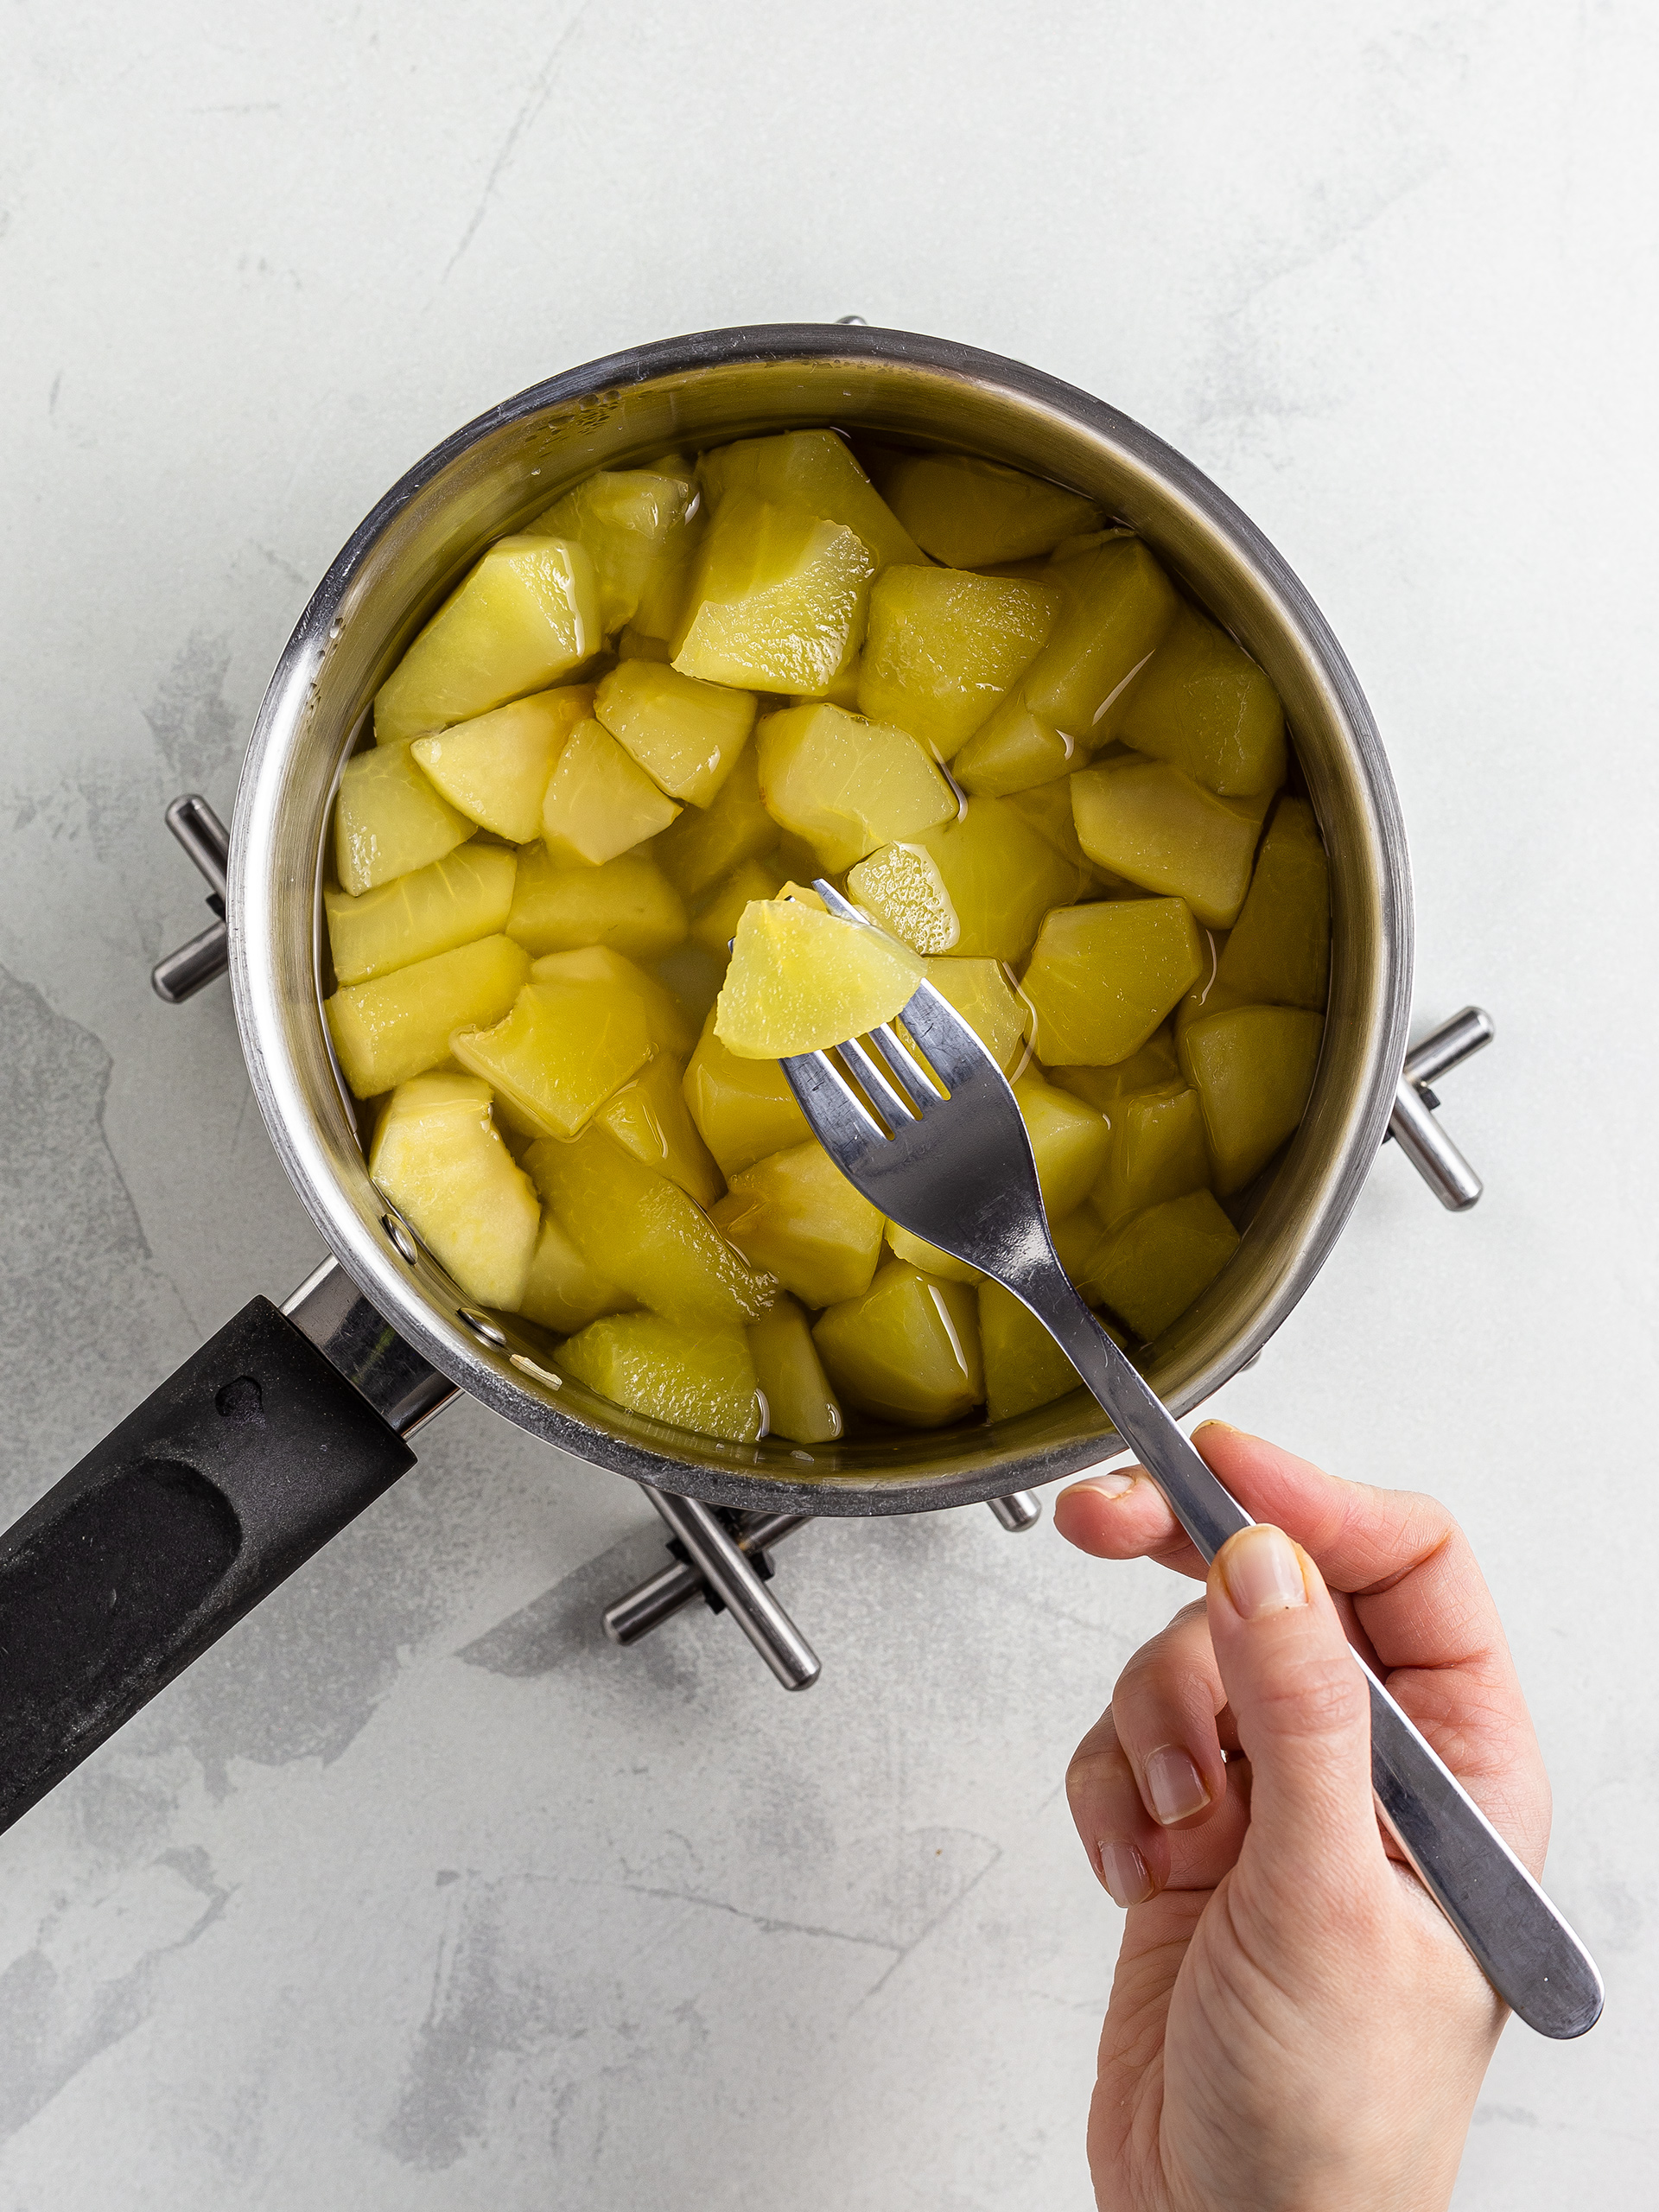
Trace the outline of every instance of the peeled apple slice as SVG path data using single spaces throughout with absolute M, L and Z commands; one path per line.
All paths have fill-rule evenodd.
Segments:
M 1071 778 L 1072 801 L 1079 843 L 1090 860 L 1147 890 L 1184 898 L 1199 922 L 1214 928 L 1231 928 L 1250 883 L 1254 854 L 1271 794 L 1236 798 L 1221 798 L 1172 766 L 1126 754 Z
M 1050 1084 L 1033 1070 L 1019 1078 L 1012 1087 L 1030 1139 L 1045 1210 L 1052 1219 L 1065 1217 L 1080 1205 L 1106 1166 L 1112 1135 L 1105 1117 L 1092 1106 Z
M 741 1058 L 731 1053 L 715 1033 L 715 1014 L 712 1010 L 684 1074 L 683 1091 L 694 1123 L 728 1179 L 762 1158 L 804 1141 L 812 1133 L 776 1060 Z
M 668 826 L 681 810 L 595 719 L 582 722 L 563 746 L 544 796 L 542 812 L 543 835 L 549 859 L 565 865 L 602 866 Z
M 598 720 L 665 793 L 700 807 L 709 806 L 730 772 L 753 728 L 757 704 L 752 693 L 697 681 L 661 664 L 645 660 L 624 660 L 599 683 L 594 711 Z
M 652 1047 L 646 1020 L 638 1004 L 596 983 L 550 981 L 526 984 L 506 1016 L 490 1030 L 455 1033 L 450 1049 L 463 1065 L 493 1085 L 508 1125 L 531 1136 L 574 1137 L 596 1109 L 651 1057 Z
M 609 636 L 633 620 L 655 565 L 681 534 L 692 495 L 691 482 L 681 476 L 641 469 L 598 472 L 563 496 L 528 526 L 525 536 L 561 537 L 582 543 L 594 563 L 602 629 Z
M 813 1307 L 823 1307 L 868 1289 L 881 1249 L 885 1219 L 843 1175 L 816 1139 L 770 1157 L 733 1176 L 729 1192 L 712 1208 L 713 1221 L 753 1266 L 774 1275 L 785 1288 Z
M 768 1409 L 768 1431 L 799 1445 L 831 1442 L 843 1433 L 844 1418 L 825 1375 L 803 1309 L 787 1293 L 780 1293 L 769 1311 L 748 1327 L 747 1338 L 759 1384 Z
M 757 734 L 760 796 L 775 822 L 809 842 L 824 870 L 838 874 L 878 848 L 894 841 L 914 839 L 931 827 L 954 820 L 958 803 L 945 779 L 919 742 L 902 728 L 862 718 L 827 702 L 785 709 L 763 718 Z
M 525 980 L 530 963 L 523 949 L 504 936 L 492 936 L 336 992 L 323 1006 L 327 1024 L 349 1088 L 359 1099 L 376 1096 L 450 1058 L 450 1036 L 462 1027 L 488 1027 L 504 1017 Z
M 411 755 L 433 786 L 467 819 L 516 843 L 526 843 L 540 835 L 543 799 L 560 751 L 572 731 L 592 715 L 593 687 L 579 684 L 535 695 L 413 742 Z
M 799 902 L 785 900 L 751 903 L 738 925 L 730 965 L 717 1002 L 714 1032 L 727 1050 L 740 1058 L 777 1059 L 809 1052 L 862 1035 L 900 1013 L 924 977 L 921 958 L 879 931 L 842 920 Z
M 824 690 L 858 642 L 874 558 L 852 531 L 796 510 L 767 505 L 750 493 L 734 493 L 721 502 L 705 534 L 691 576 L 683 627 L 674 643 L 673 666 L 684 675 L 745 689 L 810 695 Z
M 1065 537 L 1095 531 L 1103 521 L 1100 508 L 1085 498 L 1004 465 L 961 455 L 910 454 L 897 461 L 886 482 L 887 497 L 894 512 L 927 553 L 952 568 L 974 569 L 1020 561 L 1050 551 Z
M 1106 902 L 1056 909 L 1046 916 L 1021 983 L 1034 1013 L 1033 1040 L 1038 1057 L 1047 1065 L 1108 1065 L 1128 1058 L 1143 1046 L 1204 968 L 1201 941 L 1190 909 L 1179 898 Z
M 531 1181 L 516 1165 L 493 1122 L 490 1086 L 470 1077 L 429 1073 L 399 1084 L 381 1115 L 370 1154 L 370 1177 L 470 1300 L 505 1311 L 517 1311 L 525 1289 L 540 1226 L 540 1209 Z
M 356 897 L 331 888 L 324 891 L 324 907 L 335 976 L 341 985 L 363 982 L 501 931 L 511 909 L 517 865 L 514 854 L 475 842 L 464 844 L 440 860 Z
M 601 1316 L 632 1303 L 619 1286 L 590 1264 L 554 1217 L 543 1215 L 524 1294 L 517 1310 L 526 1318 L 563 1336 L 581 1329 Z
M 867 856 L 849 871 L 846 895 L 869 912 L 879 926 L 925 956 L 942 956 L 953 950 L 961 938 L 961 926 L 944 881 L 932 856 L 920 845 L 896 842 Z
M 963 815 L 915 836 L 937 865 L 962 931 L 954 950 L 961 956 L 1015 961 L 1029 948 L 1049 910 L 1076 899 L 1084 887 L 1080 873 L 1006 800 L 971 798 Z
M 747 493 L 771 504 L 847 526 L 867 548 L 879 570 L 892 563 L 916 563 L 922 552 L 892 512 L 842 440 L 831 429 L 809 429 L 738 442 L 705 453 L 698 471 L 710 504 L 717 512 L 732 494 Z
M 1225 1197 L 1246 1186 L 1300 1124 L 1313 1087 L 1323 1030 L 1323 1015 L 1305 1010 L 1260 1006 L 1224 1008 L 1193 1021 L 1178 1039 L 1182 1070 L 1199 1095 L 1217 1192 Z
M 346 763 L 335 802 L 334 842 L 336 869 L 342 889 L 357 896 L 439 859 L 474 836 L 475 826 L 445 801 L 414 761 L 409 744 L 397 744 L 359 753 Z
M 588 946 L 607 946 L 633 959 L 655 959 L 682 942 L 688 928 L 685 909 L 680 897 L 652 858 L 643 852 L 627 852 L 596 868 L 584 863 L 561 864 L 539 842 L 520 851 L 512 904 L 506 925 L 507 932 L 533 954 L 545 954 Z
M 1276 690 L 1263 671 L 1218 627 L 1184 604 L 1176 613 L 1151 662 L 1114 720 L 1114 734 L 1140 753 L 1164 760 L 1218 794 L 1238 797 L 1274 791 L 1284 782 L 1287 763 L 1284 711 Z
M 1043 644 L 1062 601 L 1058 588 L 1041 582 L 982 576 L 950 568 L 899 566 L 888 569 L 874 584 L 858 686 L 858 704 L 866 715 L 906 729 L 941 760 L 950 760 L 976 729 Z
M 597 1110 L 594 1120 L 620 1147 L 651 1168 L 678 1185 L 701 1206 L 710 1209 L 721 1197 L 724 1180 L 692 1122 L 683 1093 L 680 1065 L 676 1060 L 660 1053 L 651 1059 Z
M 1209 1190 L 1199 1190 L 1142 1211 L 1109 1235 L 1090 1259 L 1089 1284 L 1102 1303 L 1144 1340 L 1155 1339 L 1190 1307 L 1222 1271 L 1241 1242 L 1237 1232 Z
M 1136 1211 L 1207 1185 L 1210 1166 L 1201 1105 L 1198 1092 L 1179 1077 L 1123 1096 L 1111 1109 L 1109 1149 L 1105 1166 L 1091 1192 L 1093 1207 L 1106 1227 L 1111 1228 Z
M 572 541 L 518 534 L 499 539 L 415 640 L 375 699 L 375 733 L 378 744 L 417 736 L 482 714 L 522 695 L 545 690 L 600 650 L 603 639 L 597 579 L 587 550 Z
M 568 1374 L 613 1402 L 675 1428 L 740 1443 L 753 1442 L 761 1436 L 763 1409 L 753 1363 L 744 1332 L 740 1327 L 678 1325 L 652 1313 L 634 1313 L 595 1321 L 562 1346 L 558 1360 Z
M 549 954 L 533 962 L 530 978 L 538 983 L 575 983 L 602 986 L 618 1000 L 631 1000 L 639 1007 L 655 1054 L 683 1060 L 695 1044 L 696 1032 L 679 1004 L 662 983 L 615 949 L 595 945 Z
M 830 1307 L 816 1323 L 812 1337 L 836 1394 L 881 1419 L 910 1427 L 935 1427 L 967 1414 L 984 1394 L 976 1292 L 965 1285 L 939 1280 L 896 1259 L 880 1268 L 863 1295 Z
M 1217 963 L 1217 982 L 1240 1002 L 1274 1003 L 1319 1011 L 1325 1006 L 1330 961 L 1329 866 L 1311 805 L 1297 797 L 1280 800 L 1259 849 L 1251 886 Z

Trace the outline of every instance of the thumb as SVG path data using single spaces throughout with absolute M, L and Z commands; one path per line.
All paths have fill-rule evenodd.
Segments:
M 1317 1565 L 1281 1530 L 1264 1522 L 1236 1533 L 1217 1553 L 1207 1580 L 1208 1621 L 1218 1669 L 1251 1770 L 1249 1856 L 1257 1873 L 1306 1898 L 1309 1892 L 1348 1887 L 1361 1866 L 1384 1863 L 1372 1800 L 1368 1689 Z

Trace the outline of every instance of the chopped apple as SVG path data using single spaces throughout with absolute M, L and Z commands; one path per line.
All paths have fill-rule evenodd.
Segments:
M 1202 956 L 1198 930 L 1185 900 L 1171 898 L 1106 902 L 1054 909 L 1045 919 L 1021 985 L 1036 1016 L 1032 1038 L 1038 1055 L 1047 1065 L 1109 1065 L 1140 1051 L 1202 969 Z
M 910 1427 L 934 1427 L 965 1414 L 984 1395 L 975 1290 L 964 1285 L 940 1280 L 895 1259 L 880 1268 L 867 1292 L 825 1311 L 813 1328 L 814 1340 L 832 1385 L 842 1398 L 886 1421 Z
M 705 1210 L 713 1206 L 724 1188 L 723 1179 L 691 1120 L 683 1092 L 681 1064 L 664 1054 L 657 1054 L 596 1110 L 594 1121 L 620 1145 L 649 1167 L 676 1183 Z
M 1100 1066 L 1052 1065 L 1046 1070 L 1052 1083 L 1094 1105 L 1111 1118 L 1113 1108 L 1127 1096 L 1178 1078 L 1180 1071 L 1173 1030 L 1161 1025 L 1138 1051 L 1114 1065 Z
M 633 620 L 654 568 L 681 536 L 694 490 L 690 481 L 680 476 L 646 469 L 597 472 L 560 499 L 527 526 L 525 535 L 560 537 L 582 544 L 593 562 L 597 586 L 601 626 L 609 636 Z
M 1190 1025 L 1178 1042 L 1183 1071 L 1199 1095 L 1217 1192 L 1227 1197 L 1249 1183 L 1298 1127 L 1312 1091 L 1322 1035 L 1324 1017 L 1314 1012 L 1285 1007 L 1248 1006 L 1210 1013 Z
M 507 1125 L 530 1136 L 572 1138 L 603 1103 L 652 1057 L 652 1043 L 646 1019 L 637 1001 L 595 982 L 531 981 L 521 990 L 506 1016 L 488 1030 L 456 1031 L 450 1049 L 462 1065 L 493 1084 Z
M 1030 1139 L 1045 1210 L 1052 1218 L 1064 1217 L 1080 1205 L 1106 1166 L 1113 1135 L 1105 1118 L 1098 1109 L 1045 1080 L 1033 1070 L 1020 1077 L 1012 1086 Z
M 340 984 L 358 983 L 502 931 L 512 902 L 516 856 L 499 849 L 470 842 L 429 864 L 358 896 L 330 888 L 324 892 L 324 906 L 334 973 Z
M 550 856 L 544 846 L 535 844 L 521 850 L 507 932 L 533 954 L 546 954 L 594 945 L 608 947 L 633 959 L 654 959 L 684 940 L 688 925 L 683 902 L 652 859 L 645 852 L 627 852 L 598 867 L 580 863 L 566 866 Z
M 1109 1230 L 1138 1211 L 1207 1185 L 1211 1173 L 1201 1104 L 1197 1090 L 1179 1077 L 1125 1096 L 1112 1108 L 1109 1154 L 1091 1195 L 1094 1210 Z
M 1144 1340 L 1154 1340 L 1189 1308 L 1221 1273 L 1240 1243 L 1238 1233 L 1207 1188 L 1146 1208 L 1108 1234 L 1090 1262 L 1090 1275 L 1101 1303 Z
M 539 835 L 543 797 L 560 752 L 574 729 L 592 714 L 593 686 L 575 685 L 537 694 L 412 743 L 412 756 L 435 789 L 470 821 L 517 843 L 527 842 Z
M 778 1059 L 805 1053 L 861 1035 L 899 1014 L 923 977 L 922 962 L 914 953 L 880 931 L 837 918 L 801 902 L 786 899 L 750 903 L 738 923 L 732 958 L 716 1006 L 715 1034 L 740 1058 Z
M 865 857 L 849 871 L 846 895 L 871 915 L 880 927 L 925 956 L 943 956 L 952 951 L 961 938 L 961 925 L 936 861 L 922 846 L 895 842 Z
M 412 759 L 410 745 L 404 742 L 360 753 L 346 762 L 335 802 L 334 842 L 336 869 L 341 887 L 348 894 L 359 895 L 440 859 L 474 835 L 475 825 L 445 801 Z
M 940 760 L 950 760 L 984 720 L 1045 642 L 1062 601 L 1058 588 L 1041 582 L 975 575 L 952 568 L 898 566 L 887 569 L 872 588 L 868 627 L 858 688 L 858 707 L 873 720 L 906 728 Z
M 756 747 L 747 746 L 707 810 L 689 806 L 654 842 L 651 851 L 660 868 L 686 900 L 696 901 L 741 863 L 770 851 L 778 842 L 779 826 L 766 809 L 760 794 Z
M 1007 1288 L 987 1278 L 977 1288 L 978 1318 L 984 1366 L 987 1417 L 993 1422 L 1011 1418 L 1065 1396 L 1079 1386 L 1079 1379 L 1068 1357 L 1041 1323 Z
M 632 1303 L 622 1288 L 591 1265 L 554 1217 L 543 1214 L 524 1294 L 517 1310 L 526 1318 L 561 1335 L 580 1330 L 597 1318 Z
M 1271 795 L 1222 798 L 1169 765 L 1125 754 L 1071 778 L 1072 802 L 1080 845 L 1090 859 L 1150 892 L 1184 898 L 1200 923 L 1229 929 L 1236 920 L 1249 885 L 1254 854 Z
M 772 900 L 780 893 L 785 881 L 774 863 L 769 861 L 747 860 L 737 866 L 692 923 L 691 937 L 724 965 L 743 912 L 751 902 Z
M 1013 987 L 1002 963 L 990 958 L 951 957 L 927 959 L 925 974 L 978 1036 L 1006 1075 L 1026 1055 L 1025 1032 L 1030 1016 L 1027 1006 Z
M 777 1061 L 740 1058 L 728 1051 L 715 1033 L 713 1010 L 688 1065 L 682 1086 L 688 1108 L 702 1139 L 728 1179 L 765 1156 L 804 1142 L 812 1134 Z
M 542 817 L 543 836 L 550 859 L 564 865 L 602 866 L 668 826 L 681 810 L 595 719 L 582 722 L 563 746 L 544 795 Z
M 954 950 L 959 957 L 1015 961 L 1030 947 L 1048 910 L 1077 898 L 1083 887 L 1078 872 L 1005 800 L 972 798 L 962 816 L 915 836 L 937 864 L 962 931 Z
M 632 1299 L 683 1325 L 741 1325 L 759 1318 L 771 1302 L 776 1285 L 754 1272 L 684 1190 L 626 1151 L 605 1130 L 592 1126 L 571 1142 L 539 1141 L 530 1147 L 524 1163 L 556 1217 L 589 1263 L 613 1279 Z
M 816 1138 L 790 1150 L 772 1155 L 732 1177 L 729 1192 L 711 1209 L 712 1220 L 753 1265 L 774 1275 L 786 1290 L 816 1308 L 857 1295 L 868 1287 L 881 1249 L 884 1217 L 842 1173 Z
M 584 548 L 569 540 L 518 534 L 498 540 L 415 639 L 375 698 L 376 742 L 385 743 L 428 734 L 556 683 L 599 650 L 603 640 L 598 587 L 592 561 Z
M 984 1280 L 982 1271 L 890 1221 L 887 1224 L 886 1241 L 894 1257 L 945 1281 L 972 1286 Z
M 616 1404 L 674 1428 L 742 1444 L 756 1441 L 762 1434 L 763 1406 L 747 1340 L 739 1326 L 677 1324 L 653 1313 L 633 1313 L 597 1320 L 568 1340 L 558 1357 L 566 1373 Z
M 1271 792 L 1283 784 L 1287 765 L 1284 712 L 1277 691 L 1263 671 L 1217 626 L 1184 604 L 1165 633 L 1150 664 L 1125 699 L 1113 734 L 1140 753 L 1166 760 L 1216 793 L 1236 798 Z
M 641 1008 L 654 1053 L 683 1061 L 695 1043 L 696 1032 L 676 999 L 662 983 L 613 948 L 594 945 L 556 952 L 537 959 L 531 969 L 531 980 L 538 983 L 576 983 L 602 986 L 619 999 L 631 999 Z
M 1241 1002 L 1272 1003 L 1319 1010 L 1325 1005 L 1330 960 L 1329 865 L 1311 805 L 1299 798 L 1287 797 L 1280 800 L 1259 849 L 1250 887 L 1217 964 L 1217 982 Z
M 753 694 L 699 681 L 649 660 L 624 660 L 599 683 L 594 711 L 598 720 L 665 793 L 701 808 L 711 804 L 746 745 L 756 716 Z
M 767 1408 L 769 1432 L 801 1445 L 832 1442 L 842 1434 L 845 1424 L 842 1410 L 830 1388 L 801 1306 L 785 1293 L 779 1293 L 768 1312 L 749 1325 L 747 1338 L 760 1388 Z
M 954 817 L 958 807 L 949 784 L 918 741 L 901 728 L 865 720 L 833 705 L 814 704 L 785 709 L 763 718 L 757 733 L 760 795 L 773 819 L 810 842 L 823 869 L 837 874 L 889 842 L 907 839 Z
M 1101 509 L 1084 497 L 1001 464 L 957 454 L 914 454 L 897 461 L 886 484 L 888 502 L 902 524 L 927 553 L 952 568 L 974 569 L 1022 561 L 1050 551 L 1066 537 L 1099 529 Z
M 830 429 L 806 429 L 739 442 L 706 452 L 699 464 L 699 474 L 712 506 L 717 513 L 733 493 L 747 493 L 772 505 L 846 526 L 864 543 L 879 570 L 891 563 L 918 562 L 922 553 L 870 481 L 846 444 Z
M 493 1024 L 505 1014 L 524 982 L 531 963 L 522 949 L 505 936 L 492 936 L 416 963 L 363 983 L 344 987 L 324 1003 L 327 1027 L 348 1085 L 359 1098 L 374 1097 L 438 1065 L 450 1057 L 450 1037 L 458 1027 Z
M 874 558 L 852 531 L 795 509 L 770 505 L 749 493 L 735 492 L 723 500 L 709 525 L 690 578 L 683 626 L 674 640 L 673 666 L 684 675 L 740 688 L 809 695 L 827 686 L 859 641 Z
M 370 1155 L 370 1177 L 468 1298 L 506 1312 L 517 1311 L 524 1292 L 540 1225 L 540 1210 L 531 1181 L 516 1165 L 493 1122 L 489 1085 L 466 1076 L 426 1073 L 398 1084 L 380 1116 Z

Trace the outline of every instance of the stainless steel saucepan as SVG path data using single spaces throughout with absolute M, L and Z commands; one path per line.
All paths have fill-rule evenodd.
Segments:
M 413 1462 L 405 1438 L 458 1388 L 564 1451 L 677 1498 L 768 1516 L 898 1514 L 1003 1497 L 1109 1458 L 1117 1441 L 1084 1392 L 1007 1421 L 803 1450 L 779 1439 L 743 1446 L 674 1430 L 613 1405 L 560 1375 L 547 1341 L 529 1326 L 472 1309 L 374 1190 L 326 1040 L 319 985 L 321 859 L 333 794 L 376 690 L 416 629 L 486 546 L 595 469 L 796 425 L 832 423 L 909 444 L 944 446 L 1009 463 L 1081 490 L 1135 530 L 1266 669 L 1281 692 L 1332 861 L 1334 957 L 1324 1050 L 1308 1113 L 1224 1275 L 1157 1346 L 1149 1379 L 1177 1413 L 1193 1408 L 1257 1354 L 1306 1291 L 1344 1225 L 1400 1103 L 1412 975 L 1408 857 L 1393 783 L 1367 704 L 1335 639 L 1296 578 L 1246 517 L 1183 457 L 1101 401 L 1022 365 L 942 340 L 860 327 L 783 326 L 703 334 L 633 349 L 537 385 L 454 434 L 376 505 L 323 578 L 272 676 L 242 769 L 225 898 L 237 1017 L 255 1094 L 278 1153 L 334 1257 L 281 1313 L 257 1299 L 0 1540 L 0 1826 L 14 1818 Z M 696 1564 L 719 1585 L 737 1554 L 702 1558 L 696 1509 L 671 1507 Z M 768 1593 L 740 1572 L 734 1602 L 764 1612 Z M 1433 1123 L 1409 1083 L 1401 1135 L 1415 1103 L 1432 1154 Z

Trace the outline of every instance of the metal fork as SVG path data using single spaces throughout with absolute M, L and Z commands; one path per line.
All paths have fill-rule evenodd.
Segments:
M 782 1060 L 785 1076 L 814 1131 L 848 1179 L 891 1220 L 1003 1284 L 1048 1329 L 1154 1480 L 1205 1561 L 1251 1519 L 1205 1464 L 1141 1374 L 1102 1327 L 1064 1272 L 1051 1240 L 1026 1127 L 1007 1079 L 979 1039 L 936 988 L 924 982 L 899 1016 L 913 1052 L 890 1025 L 834 1048 Z M 1535 2031 L 1560 2040 L 1581 2035 L 1595 2023 L 1604 2004 L 1600 1975 L 1576 1935 L 1357 1652 L 1370 1692 L 1374 1788 L 1382 1815 L 1407 1858 L 1501 1997 Z M 823 879 L 814 887 L 833 915 L 861 926 L 874 925 Z

